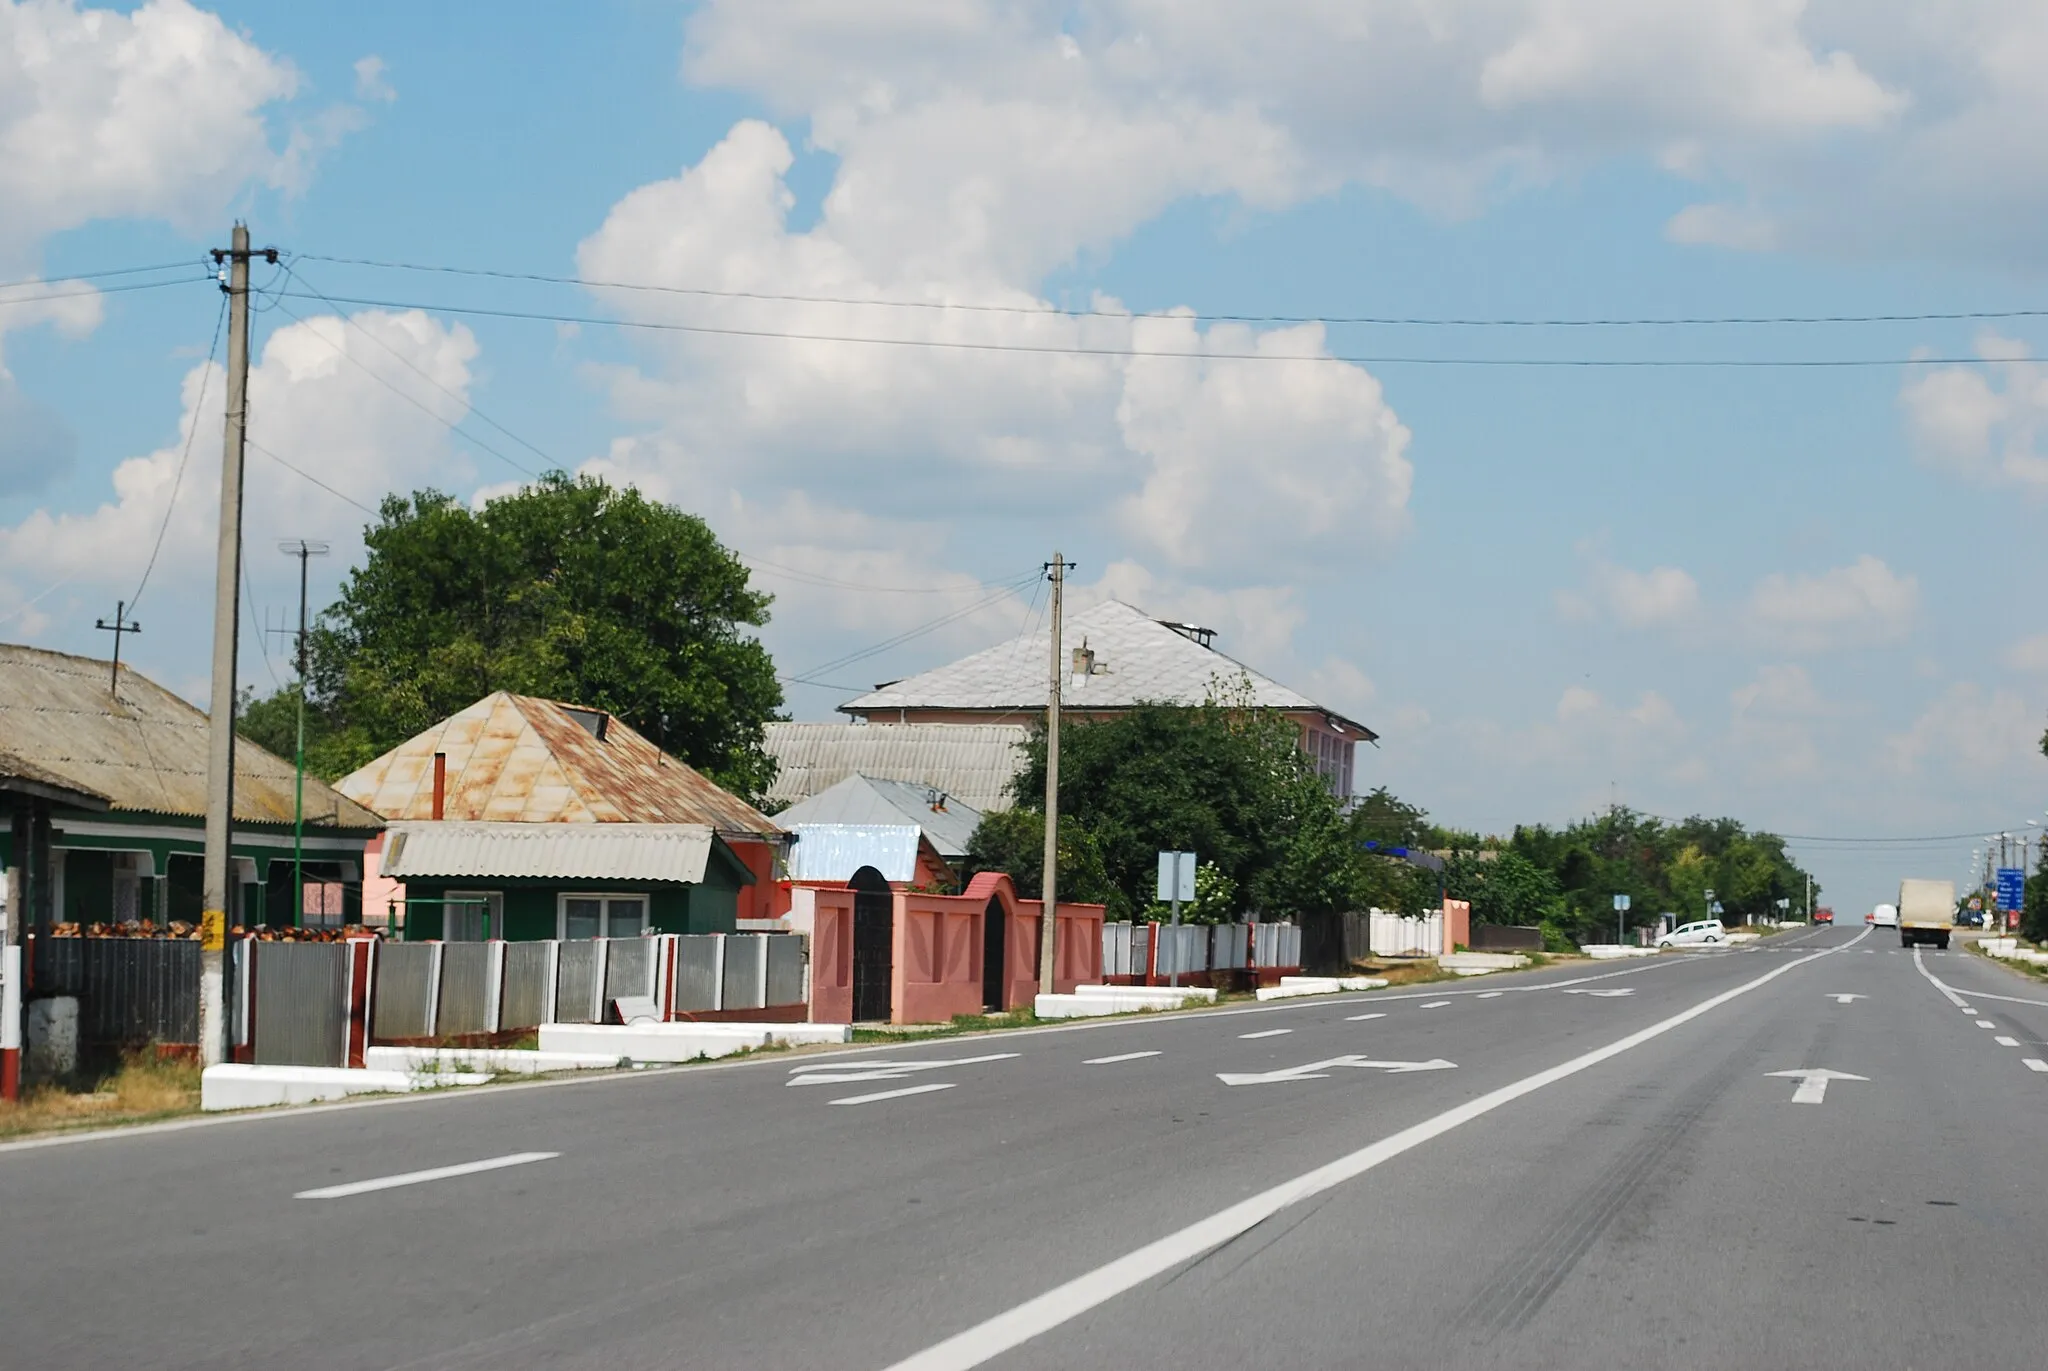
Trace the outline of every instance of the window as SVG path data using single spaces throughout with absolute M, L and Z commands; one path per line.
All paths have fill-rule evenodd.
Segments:
M 557 935 L 566 939 L 637 937 L 647 929 L 647 905 L 645 896 L 636 895 L 579 894 L 561 896 Z
M 451 892 L 446 895 L 447 903 L 443 905 L 443 940 L 450 942 L 472 942 L 503 937 L 502 894 L 495 892 Z

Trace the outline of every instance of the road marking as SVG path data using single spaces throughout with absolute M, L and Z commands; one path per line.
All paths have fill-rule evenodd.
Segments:
M 296 1192 L 293 1198 L 314 1200 L 341 1198 L 528 1164 L 558 1157 L 561 1153 L 549 1151 L 516 1153 L 490 1159 Z
M 1451 1002 L 1447 1000 L 1439 1000 L 1423 1004 L 1419 1007 L 1423 1009 L 1434 1009 L 1448 1006 Z
M 1802 1069 L 1771 1072 L 1766 1075 L 1776 1078 L 1792 1078 L 1800 1081 L 1790 1102 L 1796 1103 L 1817 1104 L 1824 1102 L 1829 1082 L 1834 1080 L 1867 1081 L 1867 1077 L 1820 1068 L 1802 1068 Z
M 1348 1017 L 1345 1021 L 1352 1022 L 1358 1022 L 1378 1019 L 1386 1017 L 1385 1012 L 1372 1012 Z
M 1992 1029 L 1996 1026 L 1993 1021 L 1986 1019 L 1979 1019 L 1975 1021 L 1977 1026 L 1982 1029 Z
M 1480 992 L 1475 998 L 1483 1000 L 1501 997 L 1505 993 L 1500 991 Z
M 930 1083 L 885 1091 L 835 1099 L 827 1102 L 832 1105 L 851 1105 L 875 1102 L 948 1090 L 956 1087 L 950 1083 Z
M 925 1061 L 880 1058 L 843 1062 L 827 1059 L 791 1067 L 787 1086 L 860 1083 L 906 1078 L 914 1073 L 1017 1058 L 1019 1053 L 998 1053 L 968 1058 Z
M 2040 1073 L 2048 1073 L 2048 1062 L 2035 1058 L 2023 1059 L 2023 1064 L 2033 1071 Z
M 1286 1209 L 1331 1190 L 1491 1112 L 1645 1044 L 1839 948 L 1828 948 L 1789 962 L 1602 1047 L 1496 1089 L 1272 1187 L 1087 1272 L 894 1364 L 888 1371 L 969 1371 L 1180 1265 L 1229 1242 Z
M 1620 988 L 1618 989 L 1567 989 L 1562 993 L 1577 995 L 1584 995 L 1605 998 L 1632 996 L 1635 991 L 1631 988 Z
M 2001 1035 L 1994 1038 L 1996 1044 L 2007 1048 L 2017 1047 L 2019 1044 L 2017 1038 Z
M 1867 998 L 1867 996 L 1853 993 L 1837 993 L 1827 996 L 1840 1004 L 1848 1004 L 1858 999 Z
M 1327 1078 L 1330 1070 L 1339 1067 L 1382 1071 L 1392 1074 L 1455 1069 L 1457 1064 L 1441 1058 L 1418 1062 L 1376 1060 L 1357 1055 L 1347 1055 L 1295 1067 L 1260 1073 L 1217 1073 L 1217 1079 L 1230 1086 L 1274 1083 Z
M 1093 1065 L 1102 1065 L 1118 1063 L 1163 1055 L 1158 1049 L 1150 1051 L 1139 1051 L 1088 1059 L 1082 1064 Z
M 1241 1040 L 1259 1039 L 1291 1034 L 1294 1030 L 1287 1028 L 1278 1028 L 1248 1033 L 1238 1035 Z

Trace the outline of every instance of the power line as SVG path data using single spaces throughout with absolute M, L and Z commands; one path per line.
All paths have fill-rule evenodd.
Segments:
M 444 314 L 727 337 L 994 353 L 1177 359 L 1195 361 L 1286 362 L 1384 367 L 1395 366 L 1567 369 L 1850 369 L 1984 364 L 1987 358 L 1931 355 L 1896 358 L 1632 358 L 1457 357 L 1417 355 L 1293 354 L 986 342 L 928 338 L 896 338 L 705 325 L 338 295 L 319 297 L 331 304 L 344 303 L 373 308 L 429 311 Z M 288 290 L 280 294 L 303 298 Z
M 1070 309 L 1048 304 L 1006 304 L 728 290 L 475 268 L 302 254 L 297 258 L 370 268 L 581 287 L 679 295 L 698 298 L 1040 316 L 1107 319 L 1186 318 L 1207 322 L 1480 328 L 1563 328 L 1699 326 L 1848 325 L 1923 322 L 1987 321 L 2048 317 L 2048 308 L 1818 315 L 1582 317 L 1468 317 L 1303 315 Z
M 196 267 L 205 273 L 206 279 L 212 279 L 212 273 L 199 258 L 172 262 L 102 269 L 96 271 L 65 273 L 52 277 L 34 277 L 0 283 L 0 290 L 85 280 L 102 279 L 116 276 L 142 274 L 175 269 Z
M 128 602 L 131 610 L 138 604 L 158 558 L 173 515 L 191 453 L 194 439 L 204 412 L 205 395 L 228 306 L 228 297 L 223 294 L 203 371 L 192 423 L 187 431 L 183 448 L 175 473 L 170 496 L 147 562 L 137 587 Z
M 273 460 L 281 466 L 374 518 L 378 516 L 378 511 L 321 480 L 317 477 L 279 456 L 253 439 L 245 436 L 245 444 Z
M 968 605 L 915 626 L 869 647 L 823 663 L 788 679 L 801 684 L 815 684 L 818 677 L 854 664 L 925 635 L 960 619 L 1019 591 L 1039 574 L 1035 570 L 1029 578 L 1021 578 Z
M 0 308 L 54 300 L 103 296 L 114 294 L 154 289 L 171 286 L 190 285 L 196 283 L 190 278 L 172 278 L 162 280 L 101 287 L 90 287 L 79 290 L 55 290 L 33 295 L 22 295 L 0 298 Z
M 966 586 L 957 584 L 941 586 L 880 586 L 835 579 L 740 553 L 734 553 L 738 559 L 754 567 L 770 571 L 805 584 L 875 593 L 910 594 L 934 594 L 957 593 L 963 590 L 983 590 L 1006 587 L 1013 582 L 979 582 Z

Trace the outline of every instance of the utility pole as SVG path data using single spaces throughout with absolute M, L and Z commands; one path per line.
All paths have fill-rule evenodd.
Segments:
M 1047 715 L 1047 755 L 1042 895 L 1043 902 L 1039 974 L 1040 993 L 1055 994 L 1055 978 L 1059 760 L 1062 676 L 1062 624 L 1064 559 L 1057 549 L 1049 566 L 1051 581 L 1050 673 Z
M 102 619 L 96 620 L 95 629 L 114 633 L 114 647 L 110 678 L 110 695 L 118 697 L 118 677 L 122 636 L 129 634 L 140 634 L 141 625 L 126 618 L 127 602 L 117 600 L 117 611 L 112 623 Z
M 279 542 L 281 552 L 298 558 L 300 565 L 299 621 L 296 643 L 296 660 L 298 679 L 295 762 L 294 852 L 294 896 L 292 924 L 295 928 L 301 925 L 303 917 L 303 786 L 305 775 L 305 718 L 308 660 L 307 590 L 309 557 L 327 555 L 330 546 L 324 541 L 309 542 L 302 539 Z
M 224 952 L 228 918 L 236 893 L 230 847 L 233 809 L 241 535 L 249 346 L 249 262 L 252 255 L 247 225 L 235 224 L 229 249 L 211 251 L 230 305 L 211 681 L 208 776 L 202 884 L 200 1017 L 201 1066 L 218 1064 L 228 1056 L 228 1026 L 226 1018 L 227 964 Z M 261 252 L 273 264 L 278 254 L 272 247 Z

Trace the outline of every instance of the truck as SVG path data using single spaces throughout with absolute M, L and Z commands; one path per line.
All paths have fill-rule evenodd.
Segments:
M 1912 947 L 1920 943 L 1931 943 L 1942 950 L 1948 947 L 1956 906 L 1955 888 L 1952 881 L 1910 878 L 1902 880 L 1897 907 L 1897 920 L 1902 947 Z

